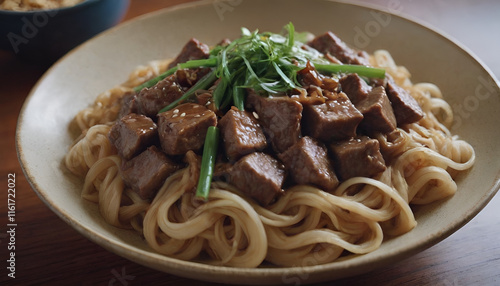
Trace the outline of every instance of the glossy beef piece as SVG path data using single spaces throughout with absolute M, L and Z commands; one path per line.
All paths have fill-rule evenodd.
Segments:
M 357 138 L 353 138 L 349 140 L 336 142 L 329 145 L 336 173 L 342 181 L 354 177 L 371 177 L 376 175 L 381 172 L 385 171 L 386 167 L 385 162 L 380 152 L 379 143 L 376 139 L 371 139 L 365 136 Z
M 423 112 L 420 106 L 416 100 L 404 89 L 399 86 L 391 79 L 389 79 L 386 86 L 386 91 L 389 98 L 392 104 L 393 109 L 395 114 L 398 125 L 410 124 L 411 123 L 416 122 L 423 118 Z
M 296 142 L 298 141 L 301 136 L 301 124 L 303 105 L 287 96 L 273 97 L 263 97 L 251 92 L 247 98 L 246 104 L 255 110 L 258 116 L 258 120 L 262 127 L 266 136 L 275 152 L 280 153 L 287 149 Z
M 138 111 L 136 100 L 136 93 L 131 91 L 124 94 L 121 99 L 121 108 L 118 115 L 118 118 L 122 118 L 122 117 L 131 113 L 137 113 Z
M 175 75 L 171 75 L 160 81 L 155 85 L 149 88 L 143 88 L 136 96 L 135 100 L 137 107 L 138 112 L 152 118 L 156 118 L 157 113 L 163 108 L 177 99 L 182 96 L 184 92 L 182 88 L 178 83 Z
M 390 102 L 386 94 L 384 87 L 380 86 L 372 89 L 367 98 L 359 102 L 355 107 L 363 114 L 364 118 L 359 125 L 367 134 L 371 134 L 375 132 L 388 133 L 396 129 L 397 125 L 395 116 Z
M 227 176 L 228 183 L 234 186 L 248 196 L 254 199 L 260 204 L 265 206 L 271 203 L 275 198 L 283 193 L 282 185 L 285 178 L 285 172 L 284 167 L 278 160 L 267 154 L 259 152 L 255 152 L 243 157 L 232 166 L 229 170 Z
M 177 64 L 186 62 L 192 60 L 203 59 L 208 58 L 210 50 L 209 46 L 200 42 L 196 39 L 192 37 L 185 45 L 178 56 L 169 64 L 168 68 L 171 68 L 177 65 Z
M 160 141 L 163 151 L 169 155 L 179 155 L 184 154 L 190 150 L 197 151 L 203 146 L 208 127 L 217 125 L 217 118 L 214 112 L 201 105 L 193 103 L 187 103 L 179 105 L 175 108 L 158 115 L 158 130 Z
M 335 98 L 319 105 L 308 105 L 304 106 L 304 132 L 313 137 L 325 142 L 330 142 L 334 140 L 342 140 L 356 136 L 356 130 L 359 124 L 363 119 L 363 115 L 357 110 L 344 93 L 338 93 Z
M 189 88 L 191 87 L 202 78 L 210 72 L 210 68 L 196 68 L 194 69 L 178 69 L 175 73 L 176 78 L 179 85 L 185 88 Z
M 109 140 L 116 148 L 120 156 L 125 159 L 129 159 L 146 149 L 150 145 L 154 144 L 157 140 L 158 136 L 157 129 L 157 125 L 147 116 L 131 113 L 124 116 L 115 122 L 108 135 Z
M 268 145 L 264 134 L 260 126 L 254 116 L 249 111 L 241 111 L 234 107 L 233 107 L 223 116 L 219 122 L 219 125 L 227 157 L 231 161 L 235 161 L 244 155 L 257 151 L 261 151 Z
M 167 177 L 174 172 L 178 170 L 180 166 L 169 158 L 160 150 L 155 146 L 150 146 L 144 151 L 130 160 L 124 162 L 121 167 L 121 175 L 126 185 L 139 194 L 142 199 L 151 199 L 162 185 Z
M 300 184 L 309 184 L 314 185 L 326 191 L 331 192 L 338 186 L 339 182 L 331 164 L 328 158 L 326 147 L 311 137 L 305 136 L 287 150 L 279 155 L 280 160 L 282 161 L 295 183 Z
M 318 36 L 307 44 L 320 52 L 324 54 L 329 54 L 339 60 L 343 63 L 347 64 L 370 65 L 366 54 L 362 52 L 358 52 L 351 48 L 337 36 L 331 32 L 326 33 Z
M 367 98 L 372 88 L 361 78 L 356 74 L 349 74 L 342 77 L 339 81 L 341 86 L 341 90 L 348 96 L 352 103 L 356 105 L 359 102 Z
M 373 87 L 381 86 L 386 87 L 388 81 L 388 77 L 390 77 L 386 74 L 387 75 L 383 78 L 370 78 L 369 81 L 369 85 Z

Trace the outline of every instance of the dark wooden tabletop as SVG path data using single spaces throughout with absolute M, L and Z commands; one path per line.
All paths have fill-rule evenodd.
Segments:
M 34 193 L 23 174 L 15 150 L 15 130 L 18 116 L 23 103 L 31 89 L 45 71 L 45 67 L 20 61 L 12 54 L 0 51 L 0 157 L 2 163 L 0 167 L 0 191 L 2 198 L 0 205 L 0 285 L 215 285 L 179 277 L 153 270 L 120 257 L 89 241 L 60 219 Z M 380 270 L 355 277 L 334 281 L 336 285 L 500 285 L 500 195 L 497 195 L 472 221 L 440 243 L 412 257 Z M 400 13 L 411 15 L 439 28 L 457 39 L 470 48 L 499 78 L 500 74 L 500 36 L 500 22 L 497 15 L 500 10 L 499 2 L 493 0 L 479 2 L 446 0 L 421 2 L 408 0 L 392 1 L 379 0 L 373 1 L 364 0 L 387 10 L 397 1 Z M 15 174 L 16 206 L 15 258 L 16 264 L 15 279 L 8 277 L 9 242 L 10 238 L 7 226 L 7 196 L 8 180 Z M 125 21 L 151 11 L 185 2 L 185 0 L 133 0 Z

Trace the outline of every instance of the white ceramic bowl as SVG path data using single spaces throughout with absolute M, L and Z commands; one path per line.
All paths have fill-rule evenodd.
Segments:
M 26 176 L 35 191 L 46 204 L 65 221 L 89 239 L 111 251 L 136 262 L 172 274 L 205 280 L 238 284 L 278 284 L 293 281 L 309 283 L 356 275 L 400 260 L 425 249 L 447 237 L 474 217 L 494 195 L 499 187 L 500 155 L 498 125 L 500 121 L 500 94 L 498 83 L 484 66 L 458 44 L 429 28 L 396 15 L 392 15 L 357 5 L 327 1 L 260 1 L 234 1 L 202 2 L 172 8 L 142 17 L 115 28 L 82 45 L 54 65 L 43 77 L 33 90 L 22 109 L 17 130 L 17 145 L 19 158 Z M 412 73 L 413 82 L 432 82 L 440 87 L 445 97 L 451 104 L 473 105 L 475 109 L 469 111 L 469 118 L 459 118 L 453 131 L 475 147 L 477 158 L 475 166 L 458 180 L 458 191 L 452 198 L 415 209 L 418 226 L 407 234 L 385 241 L 379 249 L 369 254 L 349 257 L 333 263 L 299 268 L 260 267 L 255 270 L 213 266 L 173 259 L 156 253 L 136 234 L 110 226 L 101 218 L 96 205 L 80 198 L 81 182 L 70 176 L 61 163 L 71 141 L 67 126 L 77 112 L 92 103 L 98 94 L 124 81 L 135 67 L 153 60 L 175 56 L 190 36 L 213 45 L 225 37 L 233 38 L 239 36 L 240 27 L 277 32 L 290 20 L 298 31 L 309 31 L 316 34 L 331 30 L 351 45 L 371 52 L 377 49 L 386 49 L 391 52 L 398 64 L 406 66 Z

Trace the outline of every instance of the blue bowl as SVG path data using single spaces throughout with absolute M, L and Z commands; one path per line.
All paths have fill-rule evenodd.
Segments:
M 58 9 L 40 10 L 23 12 L 0 10 L 0 49 L 12 51 L 21 58 L 39 63 L 51 64 L 72 49 L 97 34 L 117 24 L 124 17 L 129 5 L 130 0 L 86 0 L 76 5 Z

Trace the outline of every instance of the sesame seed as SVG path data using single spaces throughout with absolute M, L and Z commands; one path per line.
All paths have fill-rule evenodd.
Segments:
M 179 113 L 179 111 L 180 110 L 176 109 L 172 112 L 175 114 Z
M 186 114 L 184 111 L 181 115 L 180 113 L 180 117 L 184 117 Z
M 259 117 L 257 113 L 255 112 L 252 113 L 255 118 L 258 119 L 259 119 Z

